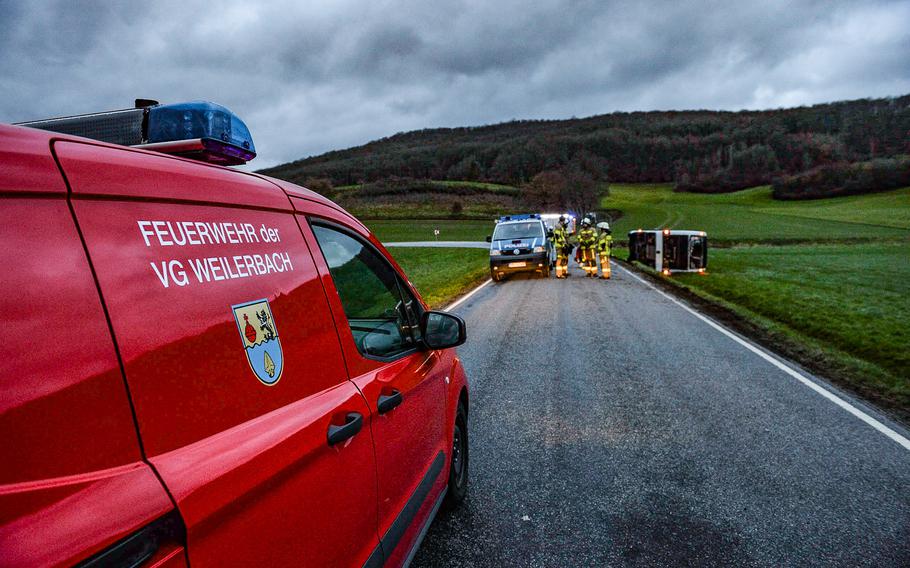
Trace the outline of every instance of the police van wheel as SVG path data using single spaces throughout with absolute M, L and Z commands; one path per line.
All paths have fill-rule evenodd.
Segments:
M 447 492 L 443 502 L 444 508 L 450 511 L 456 509 L 464 500 L 467 494 L 468 486 L 469 448 L 468 442 L 467 415 L 463 405 L 459 404 L 458 406 L 454 428 Z
M 502 274 L 498 273 L 491 273 L 491 278 L 493 281 L 499 283 L 502 279 Z
M 544 278 L 549 278 L 550 274 L 550 267 L 551 266 L 547 265 L 542 269 L 541 273 Z

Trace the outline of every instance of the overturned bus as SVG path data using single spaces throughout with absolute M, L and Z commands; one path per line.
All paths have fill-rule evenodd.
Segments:
M 706 233 L 701 231 L 662 229 L 664 230 L 645 230 L 639 229 L 629 232 L 629 261 L 638 261 L 655 269 L 665 275 L 669 275 L 673 272 L 706 272 L 708 257 L 708 241 Z

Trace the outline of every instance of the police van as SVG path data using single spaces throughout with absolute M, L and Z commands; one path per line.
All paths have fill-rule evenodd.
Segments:
M 508 274 L 518 272 L 537 272 L 548 278 L 550 272 L 552 247 L 547 228 L 539 214 L 506 215 L 498 219 L 492 235 L 487 237 L 486 241 L 491 243 L 490 252 L 490 276 L 496 282 L 500 281 Z
M 167 105 L 141 100 L 135 109 L 0 127 L 0 259 L 4 269 L 1 305 L 6 331 L 0 367 L 0 552 L 3 566 L 400 566 L 408 563 L 439 507 L 456 507 L 466 495 L 468 478 L 468 382 L 454 347 L 465 341 L 465 323 L 455 315 L 429 310 L 400 268 L 362 222 L 319 194 L 283 181 L 223 167 L 251 160 L 257 153 L 245 123 L 224 107 L 206 102 Z
M 638 261 L 667 276 L 675 272 L 693 272 L 704 273 L 707 267 L 708 257 L 708 238 L 704 231 L 668 229 L 642 230 L 629 231 L 629 261 Z

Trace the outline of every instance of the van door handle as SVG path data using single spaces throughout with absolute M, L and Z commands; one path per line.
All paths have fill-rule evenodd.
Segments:
M 383 414 L 393 409 L 402 403 L 403 399 L 401 392 L 394 389 L 390 395 L 380 395 L 377 404 L 377 409 L 379 414 Z
M 330 446 L 351 438 L 361 430 L 362 426 L 363 418 L 361 414 L 356 412 L 347 413 L 345 424 L 341 426 L 330 424 L 328 429 L 327 440 Z

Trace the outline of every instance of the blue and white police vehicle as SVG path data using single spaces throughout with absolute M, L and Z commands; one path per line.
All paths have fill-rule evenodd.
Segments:
M 495 281 L 501 281 L 506 274 L 517 272 L 536 272 L 549 277 L 552 244 L 548 237 L 547 227 L 539 214 L 507 215 L 499 218 L 492 235 L 487 237 L 487 241 L 491 243 L 490 250 L 490 268 L 491 278 Z

